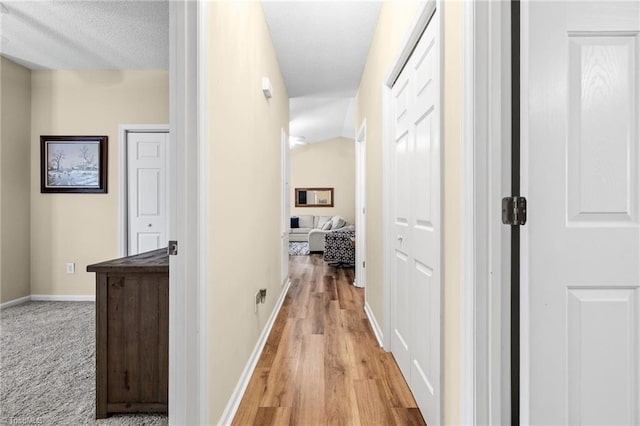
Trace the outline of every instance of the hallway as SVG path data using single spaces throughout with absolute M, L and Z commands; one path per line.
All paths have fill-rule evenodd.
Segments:
M 380 348 L 370 327 L 364 311 L 364 290 L 353 286 L 353 270 L 329 267 L 324 262 L 321 255 L 313 254 L 309 256 L 290 256 L 291 286 L 241 403 L 233 423 L 238 426 L 257 425 L 425 425 L 424 421 L 408 388 L 391 354 Z

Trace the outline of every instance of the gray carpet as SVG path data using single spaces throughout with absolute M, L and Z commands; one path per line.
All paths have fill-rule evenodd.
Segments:
M 289 242 L 289 255 L 308 255 L 310 254 L 309 247 L 309 243 L 307 242 Z
M 162 415 L 120 415 L 95 421 L 95 304 L 91 302 L 30 302 L 0 310 L 0 425 L 168 425 L 168 418 Z

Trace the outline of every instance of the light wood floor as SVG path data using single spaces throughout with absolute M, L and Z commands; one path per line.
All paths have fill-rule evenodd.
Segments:
M 333 425 L 426 425 L 391 354 L 385 352 L 379 347 L 364 312 L 364 291 L 353 286 L 353 269 L 337 269 L 324 264 L 321 254 L 308 256 L 290 256 L 290 272 L 292 283 L 232 425 L 289 425 L 310 426 Z

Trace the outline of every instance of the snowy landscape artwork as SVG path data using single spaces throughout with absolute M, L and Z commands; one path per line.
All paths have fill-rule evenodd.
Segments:
M 99 183 L 99 172 L 98 168 L 99 150 L 99 142 L 79 143 L 50 142 L 48 146 L 47 186 L 56 186 L 91 187 L 98 187 Z
M 106 192 L 104 176 L 106 172 L 106 158 L 102 158 L 106 155 L 106 137 L 70 137 L 66 140 L 62 137 L 42 137 L 42 172 L 43 176 L 42 192 Z

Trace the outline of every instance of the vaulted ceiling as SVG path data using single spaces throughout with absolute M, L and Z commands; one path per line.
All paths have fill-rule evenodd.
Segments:
M 354 138 L 355 130 L 355 116 L 354 97 L 358 87 L 381 6 L 381 1 L 299 1 L 263 1 L 264 10 L 280 65 L 290 97 L 290 133 L 292 137 L 303 138 L 308 144 L 340 136 Z

